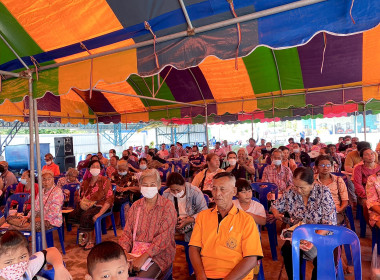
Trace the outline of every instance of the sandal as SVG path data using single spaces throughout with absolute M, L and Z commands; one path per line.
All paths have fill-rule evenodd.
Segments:
M 94 247 L 94 244 L 95 246 L 94 242 L 90 241 L 89 240 L 84 248 L 84 250 L 87 250 L 85 251 L 90 250 Z
M 88 242 L 88 234 L 84 233 L 80 233 L 79 235 L 79 239 L 78 243 L 80 247 L 82 247 L 86 246 L 86 245 Z

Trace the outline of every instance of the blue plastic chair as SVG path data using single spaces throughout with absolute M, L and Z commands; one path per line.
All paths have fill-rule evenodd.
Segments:
M 173 280 L 172 276 L 172 272 L 173 266 L 170 266 L 170 268 L 166 273 L 162 279 L 163 280 Z
M 125 209 L 124 209 L 127 204 L 131 205 L 132 204 L 128 201 L 127 201 L 121 205 L 120 216 L 121 228 L 124 229 L 126 223 L 125 216 Z
M 162 182 L 166 182 L 168 176 L 171 172 L 171 168 L 170 167 L 167 169 L 159 168 L 157 169 L 158 171 L 163 173 L 162 180 Z
M 377 244 L 377 254 L 380 255 L 380 229 L 376 226 L 375 225 L 372 229 L 372 252 L 373 252 L 375 244 Z
M 11 202 L 14 200 L 18 202 L 18 205 L 17 212 L 21 213 L 22 212 L 23 212 L 24 205 L 30 198 L 30 194 L 28 193 L 16 193 L 18 194 L 13 194 L 7 199 L 5 207 L 4 214 L 5 218 L 7 218 L 9 214 L 9 210 L 11 205 Z
M 70 195 L 68 205 L 68 207 L 75 208 L 75 193 L 79 188 L 80 185 L 78 184 L 67 184 L 62 187 L 62 190 L 68 190 L 70 191 Z
M 114 217 L 113 212 L 111 207 L 110 211 L 108 211 L 99 217 L 95 222 L 95 238 L 96 244 L 97 244 L 101 243 L 102 239 L 102 234 L 107 234 L 107 232 L 105 220 L 106 217 L 110 216 L 114 233 L 115 237 L 117 237 L 116 226 Z M 78 244 L 79 238 L 79 229 L 77 232 L 77 239 L 76 243 Z
M 165 186 L 162 186 L 159 191 L 159 194 L 162 195 L 163 195 L 164 191 L 169 187 Z
M 350 245 L 353 253 L 353 261 L 355 276 L 355 280 L 362 279 L 360 244 L 359 239 L 355 232 L 347 228 L 339 226 L 308 224 L 306 225 L 301 225 L 294 230 L 292 237 L 292 255 L 293 275 L 293 279 L 296 280 L 300 279 L 300 274 L 298 273 L 300 270 L 300 251 L 299 246 L 301 240 L 306 240 L 313 243 L 317 250 L 317 261 L 318 259 L 317 273 L 318 279 L 336 279 L 332 276 L 338 274 L 338 279 L 344 279 L 344 276 L 341 261 L 339 259 L 338 272 L 336 270 L 336 266 L 334 260 L 334 249 L 342 245 L 346 244 Z M 321 235 L 316 233 L 316 230 L 326 230 L 332 233 L 332 235 Z
M 204 197 L 206 201 L 207 207 L 209 206 L 210 200 L 209 196 L 206 194 L 204 194 Z
M 357 219 L 359 219 L 360 225 L 360 236 L 361 238 L 365 238 L 366 234 L 366 230 L 367 224 L 364 217 L 363 206 L 359 204 L 357 204 Z
M 63 231 L 63 226 L 59 227 L 55 227 L 45 231 L 47 247 L 49 248 L 51 247 L 55 247 L 54 244 L 53 232 L 56 231 L 58 232 L 59 239 L 63 255 L 64 254 L 66 254 L 65 251 Z M 41 232 L 36 232 L 36 251 L 42 251 L 42 237 Z M 31 232 L 29 231 L 20 231 L 26 236 L 31 236 Z
M 38 273 L 38 275 L 42 277 L 47 279 L 48 280 L 54 280 L 54 278 L 55 272 L 54 267 L 52 267 L 48 269 L 46 268 L 41 269 Z M 66 268 L 66 265 L 64 261 L 63 263 Z
M 274 192 L 275 194 L 275 199 L 279 198 L 278 197 L 278 187 L 276 184 L 267 182 L 257 182 L 251 184 L 252 189 L 255 191 L 259 194 L 259 200 L 260 202 L 264 207 L 266 211 L 269 211 L 268 206 L 267 194 L 270 192 Z M 276 246 L 278 245 L 277 236 L 276 223 L 275 221 L 271 223 L 266 223 L 266 226 L 268 231 L 268 235 L 270 246 L 272 258 L 272 260 L 277 261 L 278 259 Z M 266 187 L 260 187 L 264 185 L 268 186 Z
M 11 184 L 13 185 L 9 185 L 6 189 L 4 196 L 4 202 L 5 204 L 10 195 L 12 195 L 15 191 L 18 184 Z
M 265 168 L 267 165 L 268 164 L 263 164 L 259 169 L 259 180 L 261 180 L 263 175 L 263 172 Z

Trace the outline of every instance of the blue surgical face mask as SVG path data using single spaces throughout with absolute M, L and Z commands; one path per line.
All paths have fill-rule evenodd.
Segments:
M 274 165 L 279 166 L 280 166 L 282 161 L 280 160 L 273 160 Z

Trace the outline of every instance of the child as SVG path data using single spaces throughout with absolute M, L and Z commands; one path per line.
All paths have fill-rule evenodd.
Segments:
M 35 255 L 30 256 L 29 251 L 28 242 L 21 232 L 14 230 L 10 230 L 0 237 L 0 280 L 21 280 L 32 279 L 43 267 L 47 262 L 54 266 L 55 274 L 55 279 L 72 280 L 70 273 L 66 269 L 63 264 L 62 256 L 57 249 L 53 247 L 34 254 Z
M 263 205 L 256 201 L 252 200 L 252 189 L 249 182 L 244 179 L 238 179 L 235 185 L 237 189 L 237 193 L 236 196 L 237 200 L 233 200 L 233 202 L 238 209 L 243 210 L 254 218 L 256 224 L 261 225 L 266 225 L 266 213 Z
M 126 280 L 129 276 L 128 272 L 129 266 L 125 253 L 122 247 L 118 244 L 114 242 L 110 241 L 105 241 L 93 247 L 88 255 L 87 260 L 87 265 L 88 273 L 90 273 L 85 276 L 85 280 L 98 280 L 106 278 L 110 280 Z

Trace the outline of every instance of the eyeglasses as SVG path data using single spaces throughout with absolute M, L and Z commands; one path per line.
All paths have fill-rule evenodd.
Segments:
M 331 168 L 329 167 L 333 166 L 330 164 L 321 164 L 317 166 L 324 168 L 325 167 Z

